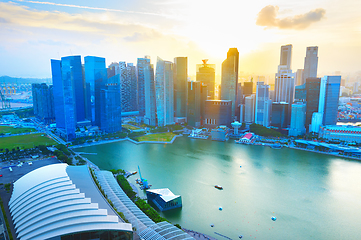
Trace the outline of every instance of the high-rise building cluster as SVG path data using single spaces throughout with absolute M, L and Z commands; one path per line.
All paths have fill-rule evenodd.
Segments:
M 237 48 L 230 48 L 222 65 L 220 87 L 216 86 L 214 64 L 208 64 L 208 59 L 204 59 L 202 64 L 197 64 L 196 81 L 190 81 L 188 77 L 188 57 L 176 57 L 173 62 L 157 58 L 156 67 L 152 64 L 149 56 L 137 59 L 136 65 L 120 61 L 112 63 L 106 67 L 106 58 L 91 56 L 86 56 L 82 65 L 81 56 L 71 56 L 63 57 L 59 60 L 51 60 L 53 86 L 33 83 L 34 109 L 35 115 L 40 119 L 47 122 L 56 121 L 56 126 L 60 133 L 68 140 L 76 138 L 76 130 L 80 127 L 89 124 L 98 127 L 101 132 L 108 133 L 120 131 L 122 115 L 136 115 L 138 121 L 153 126 L 164 126 L 172 124 L 187 124 L 194 127 L 206 127 L 213 128 L 220 125 L 230 126 L 233 121 L 243 122 L 249 125 L 253 123 L 289 131 L 289 135 L 296 136 L 311 132 L 318 132 L 319 126 L 336 124 L 338 100 L 341 80 L 341 76 L 327 76 L 317 79 L 318 47 L 307 47 L 304 68 L 292 72 L 292 45 L 281 46 L 280 60 L 275 78 L 275 86 L 272 90 L 265 77 L 258 77 L 257 81 L 239 83 L 239 53 Z

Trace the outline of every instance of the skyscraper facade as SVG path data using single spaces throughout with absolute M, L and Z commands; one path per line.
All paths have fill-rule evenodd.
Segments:
M 54 105 L 53 86 L 51 85 L 49 86 L 44 83 L 40 84 L 36 83 L 32 83 L 32 87 L 33 105 L 35 118 L 36 117 L 48 124 L 54 121 L 55 120 Z
M 101 89 L 100 106 L 101 118 L 100 129 L 107 133 L 111 133 L 123 130 L 122 129 L 121 120 L 121 107 L 120 84 L 120 75 L 116 74 L 102 83 Z
M 296 73 L 295 74 L 295 83 L 296 87 L 297 85 L 301 85 L 305 83 L 304 74 L 304 69 L 297 69 Z
M 270 123 L 270 119 L 272 106 L 272 102 L 269 98 L 269 90 L 270 86 L 269 85 L 265 85 L 264 82 L 257 82 L 256 96 L 255 103 L 255 123 L 268 127 Z
M 69 56 L 67 57 L 62 57 L 61 60 L 51 60 L 52 76 L 53 83 L 54 105 L 55 115 L 57 127 L 64 137 L 69 141 L 75 139 L 75 131 L 77 122 L 85 121 L 85 98 L 84 93 L 85 91 L 84 86 L 85 86 L 80 56 Z
M 187 121 L 188 125 L 195 127 L 200 127 L 201 125 L 201 84 L 203 83 L 199 82 L 189 81 L 188 84 L 188 104 Z
M 238 105 L 237 100 L 237 93 L 238 73 L 239 53 L 237 49 L 238 48 L 230 48 L 228 52 L 227 53 L 227 59 L 223 61 L 222 65 L 221 88 L 221 99 L 224 100 L 231 100 L 232 102 L 232 113 L 231 118 L 235 120 L 236 106 Z
M 145 114 L 145 69 L 150 63 L 150 58 L 151 57 L 147 56 L 144 58 L 138 58 L 137 61 L 137 78 L 138 90 L 137 88 L 138 94 L 138 104 L 139 116 L 143 117 Z
M 187 114 L 187 100 L 188 82 L 187 57 L 176 57 L 175 59 L 174 57 L 173 71 L 174 71 L 173 75 L 174 91 L 174 103 L 175 117 L 176 119 L 181 118 L 186 118 Z
M 138 109 L 137 85 L 136 67 L 131 63 L 128 63 L 126 67 L 124 67 L 125 63 L 126 62 L 119 62 L 119 67 L 121 86 L 121 101 L 122 111 L 125 112 L 130 112 L 137 111 Z
M 156 101 L 157 121 L 157 126 L 163 126 L 171 124 L 174 124 L 174 106 L 173 83 L 173 62 L 165 61 L 158 57 L 157 62 L 155 78 Z
M 307 47 L 306 51 L 306 55 L 304 63 L 304 64 L 303 83 L 301 84 L 305 83 L 307 79 L 308 78 L 313 77 L 311 78 L 316 78 L 317 76 L 318 58 L 318 46 L 314 46 L 312 47 Z
M 272 110 L 271 125 L 280 129 L 287 128 L 289 124 L 289 104 L 284 102 L 273 102 L 272 105 Z
M 250 96 L 245 97 L 245 105 L 244 122 L 248 124 L 254 123 L 255 111 L 255 95 L 253 94 Z
M 324 76 L 321 80 L 320 95 L 319 108 L 318 112 L 324 113 L 323 114 L 323 122 L 322 120 L 323 125 L 336 125 L 337 121 L 338 104 L 340 88 L 341 76 Z
M 92 121 L 95 126 L 100 126 L 100 121 L 101 117 L 100 112 L 100 89 L 102 82 L 107 80 L 107 70 L 106 65 L 105 58 L 93 56 L 85 56 L 84 59 L 84 66 L 85 80 L 88 87 L 90 86 L 90 91 L 87 91 L 87 94 L 91 94 L 92 97 L 86 95 L 87 102 L 86 106 L 88 119 Z M 94 106 L 94 110 L 93 112 L 92 105 L 89 100 L 93 99 Z
M 295 93 L 294 102 L 306 102 L 307 94 L 306 88 L 306 84 L 302 84 L 302 85 L 295 86 Z
M 306 116 L 306 103 L 302 102 L 298 102 L 293 104 L 292 105 L 291 116 L 291 120 L 289 132 L 289 136 L 295 136 L 304 135 L 306 132 L 305 124 Z
M 243 83 L 243 87 L 242 89 L 244 97 L 249 96 L 253 94 L 253 82 L 245 82 Z
M 292 104 L 294 100 L 295 79 L 291 69 L 292 46 L 293 45 L 284 45 L 286 46 L 281 46 L 280 61 L 280 65 L 278 67 L 278 71 L 276 75 L 275 82 L 275 102 L 286 102 L 290 104 Z
M 208 128 L 214 128 L 220 125 L 224 125 L 230 127 L 231 127 L 231 123 L 232 121 L 231 116 L 231 112 L 232 102 L 229 100 L 206 100 L 205 107 L 205 113 L 204 126 Z
M 203 62 L 203 64 L 197 64 L 196 81 L 202 82 L 202 83 L 207 85 L 208 92 L 207 96 L 208 95 L 210 100 L 214 100 L 215 98 L 215 64 L 207 64 L 208 59 L 204 59 Z
M 145 111 L 144 122 L 149 125 L 155 126 L 157 125 L 156 110 L 156 97 L 155 88 L 154 73 L 154 69 L 153 64 L 150 64 L 144 67 L 144 69 L 145 97 L 144 102 L 145 100 Z
M 321 79 L 319 78 L 309 78 L 307 79 L 306 80 L 306 85 L 305 90 L 306 88 L 306 100 L 307 104 L 306 107 L 306 118 L 305 123 L 307 129 L 310 124 L 311 124 L 312 118 L 314 112 L 318 112 L 320 93 L 320 87 Z

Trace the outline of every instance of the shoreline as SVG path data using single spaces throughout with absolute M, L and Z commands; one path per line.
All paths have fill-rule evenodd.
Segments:
M 288 146 L 286 147 L 298 150 L 306 151 L 310 152 L 323 154 L 337 157 L 344 158 L 348 159 L 361 161 L 361 159 L 359 158 L 348 156 L 347 156 L 336 154 L 325 152 L 317 151 L 308 149 L 300 148 L 292 146 Z
M 134 140 L 127 137 L 127 138 L 118 139 L 110 140 L 105 140 L 89 143 L 82 144 L 80 145 L 71 146 L 68 148 L 74 149 L 83 147 L 87 147 L 91 146 L 104 144 L 117 142 L 128 141 L 129 141 L 134 144 L 142 144 L 146 143 L 165 144 L 172 144 L 178 136 L 179 137 L 184 136 L 181 134 L 179 135 L 175 135 L 172 139 L 172 140 L 168 142 L 158 141 L 144 141 L 138 142 Z

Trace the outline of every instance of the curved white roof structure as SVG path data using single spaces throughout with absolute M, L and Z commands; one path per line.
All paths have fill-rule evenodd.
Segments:
M 27 174 L 14 183 L 13 193 L 9 202 L 9 208 L 15 227 L 18 238 L 22 240 L 30 239 L 34 240 L 38 239 L 41 240 L 72 233 L 99 230 L 110 230 L 127 232 L 132 233 L 132 228 L 131 224 L 125 223 L 120 219 L 101 194 L 95 185 L 91 177 L 87 166 L 69 166 L 66 164 L 53 164 L 35 170 Z

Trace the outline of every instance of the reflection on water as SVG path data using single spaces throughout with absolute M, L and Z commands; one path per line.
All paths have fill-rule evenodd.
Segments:
M 361 210 L 361 189 L 359 185 L 361 181 L 361 163 L 335 157 L 285 148 L 275 149 L 263 146 L 248 146 L 236 144 L 232 141 L 226 142 L 216 142 L 208 140 L 199 140 L 183 137 L 177 139 L 174 144 L 145 144 L 137 145 L 127 142 L 113 143 L 78 149 L 85 152 L 97 152 L 99 155 L 85 155 L 102 169 L 120 168 L 135 172 L 140 165 L 142 174 L 154 188 L 168 188 L 175 194 L 182 196 L 183 208 L 161 213 L 165 217 L 173 223 L 177 223 L 186 228 L 196 230 L 217 238 L 216 231 L 235 239 L 241 234 L 250 238 L 267 239 L 358 239 Z M 221 185 L 223 190 L 216 190 L 213 185 Z M 277 216 L 277 221 L 271 221 L 271 216 Z M 128 178 L 133 182 L 139 175 Z M 222 205 L 223 211 L 217 210 Z M 209 227 L 212 222 L 216 227 Z

